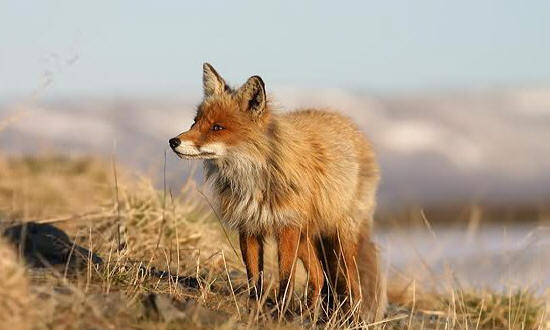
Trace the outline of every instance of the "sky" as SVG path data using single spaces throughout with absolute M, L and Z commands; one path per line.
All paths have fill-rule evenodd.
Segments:
M 538 85 L 550 85 L 550 1 L 469 0 L 453 1 L 428 0 L 346 1 L 203 1 L 30 1 L 0 0 L 0 98 L 33 95 L 37 90 L 42 98 L 81 95 L 108 96 L 126 95 L 147 96 L 198 92 L 201 87 L 201 64 L 206 61 L 212 63 L 230 84 L 239 84 L 253 74 L 261 75 L 268 86 L 291 86 L 311 88 L 341 88 L 382 92 L 434 89 Z

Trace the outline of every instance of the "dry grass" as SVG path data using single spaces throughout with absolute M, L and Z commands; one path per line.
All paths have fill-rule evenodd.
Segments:
M 0 157 L 0 212 L 8 213 L 13 216 L 28 219 L 60 217 L 99 210 L 103 206 L 112 201 L 112 174 L 109 170 L 109 164 L 92 157 L 86 157 L 74 159 L 48 155 L 50 156 L 11 158 Z
M 105 263 L 100 266 L 90 265 L 79 274 L 66 274 L 54 269 L 39 272 L 24 269 L 16 255 L 4 242 L 0 242 L 0 320 L 8 320 L 0 328 L 103 328 L 107 329 L 246 328 L 359 328 L 367 325 L 351 319 L 342 311 L 321 322 L 300 303 L 300 292 L 296 293 L 295 303 L 288 314 L 280 315 L 272 294 L 260 302 L 248 299 L 244 270 L 238 254 L 233 247 L 237 245 L 234 233 L 225 234 L 195 183 L 190 181 L 176 194 L 155 189 L 149 182 L 118 170 L 115 186 L 112 164 L 91 158 L 69 159 L 56 157 L 36 158 L 0 159 L 0 208 L 7 220 L 39 220 L 51 222 L 68 231 L 77 243 L 101 255 Z M 386 320 L 370 327 L 376 329 L 533 329 L 546 327 L 546 305 L 540 297 L 526 290 L 500 293 L 456 288 L 445 292 L 424 292 L 414 284 L 390 289 L 391 305 Z M 118 225 L 125 229 L 121 239 L 127 246 L 118 252 Z M 165 270 L 175 276 L 161 278 L 156 270 Z M 273 263 L 267 263 L 268 273 L 275 274 Z M 275 278 L 268 278 L 268 283 L 274 283 Z
M 33 300 L 33 295 L 31 294 L 29 280 L 25 274 L 25 268 L 19 261 L 15 252 L 4 240 L 0 239 L 0 329 L 21 329 L 28 328 L 36 320 L 34 311 L 32 307 Z

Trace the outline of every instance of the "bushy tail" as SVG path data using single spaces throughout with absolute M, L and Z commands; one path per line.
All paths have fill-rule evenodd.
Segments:
M 360 277 L 361 292 L 362 296 L 361 303 L 363 317 L 365 321 L 372 322 L 383 319 L 387 304 L 386 283 L 385 277 L 379 264 L 378 251 L 377 247 L 371 239 L 371 232 L 370 228 L 371 223 L 365 222 L 361 229 L 358 244 L 359 242 L 358 260 L 357 265 Z

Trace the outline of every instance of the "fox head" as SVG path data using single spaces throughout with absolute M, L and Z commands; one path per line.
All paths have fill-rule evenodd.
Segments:
M 176 137 L 169 140 L 169 144 L 172 149 L 180 158 L 193 159 L 216 159 L 229 156 L 238 151 L 240 146 L 252 141 L 265 130 L 265 124 L 269 116 L 264 81 L 258 76 L 251 76 L 246 83 L 239 88 L 234 90 L 227 86 L 224 80 L 209 63 L 203 63 L 203 81 L 204 97 L 202 102 L 198 107 L 194 122 L 188 131 L 182 133 Z

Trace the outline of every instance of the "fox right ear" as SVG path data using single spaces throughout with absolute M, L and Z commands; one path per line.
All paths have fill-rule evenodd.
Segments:
M 261 77 L 257 76 L 251 76 L 244 85 L 240 87 L 236 94 L 240 99 L 242 103 L 242 107 L 247 111 L 257 116 L 261 115 L 265 112 L 266 104 L 266 98 L 265 85 Z
M 204 96 L 205 98 L 214 95 L 221 94 L 226 90 L 226 85 L 224 80 L 209 63 L 203 63 L 203 82 Z

